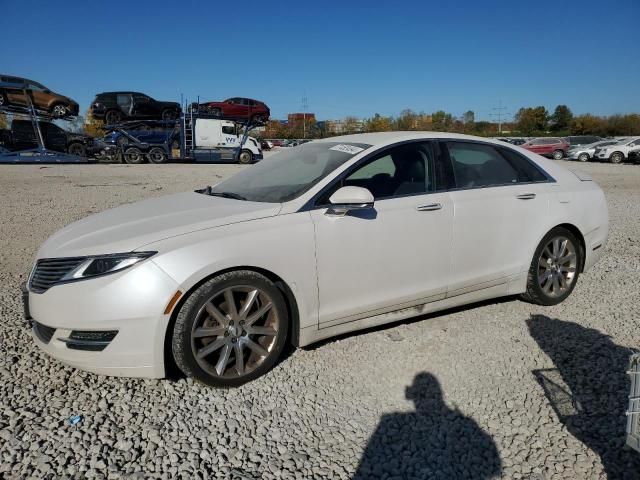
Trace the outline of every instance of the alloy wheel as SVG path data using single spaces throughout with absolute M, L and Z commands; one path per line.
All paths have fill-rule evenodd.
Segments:
M 557 150 L 553 152 L 553 158 L 556 160 L 560 160 L 564 157 L 564 153 L 560 150 Z
M 264 290 L 251 286 L 243 286 L 239 285 L 223 289 L 212 296 L 197 313 L 191 332 L 191 347 L 193 356 L 200 367 L 210 375 L 217 378 L 237 378 L 248 374 L 260 366 L 274 349 L 282 321 L 272 299 Z
M 53 109 L 53 115 L 57 117 L 61 117 L 65 116 L 67 112 L 67 108 L 63 105 L 55 105 Z
M 587 162 L 589 159 L 589 155 L 585 153 L 583 153 L 578 156 L 578 160 L 582 162 Z
M 545 295 L 554 298 L 560 297 L 571 288 L 576 276 L 577 264 L 577 259 L 576 248 L 570 239 L 564 236 L 556 236 L 551 239 L 543 249 L 538 260 L 538 282 L 541 289 Z

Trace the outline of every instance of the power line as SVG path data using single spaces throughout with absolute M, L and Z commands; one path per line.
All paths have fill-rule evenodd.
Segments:
M 492 117 L 497 117 L 498 127 L 498 132 L 502 134 L 502 123 L 505 118 L 513 114 L 504 111 L 508 108 L 505 106 L 503 106 L 500 99 L 498 106 L 491 109 L 497 113 L 490 113 L 489 116 Z

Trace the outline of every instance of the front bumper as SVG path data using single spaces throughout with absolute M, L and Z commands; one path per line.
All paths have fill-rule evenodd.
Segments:
M 178 284 L 151 261 L 147 260 L 141 264 L 114 274 L 87 280 L 53 286 L 42 294 L 28 292 L 28 309 L 33 319 L 33 339 L 37 346 L 59 361 L 80 369 L 104 375 L 161 378 L 165 376 L 164 353 L 164 341 L 170 315 L 164 313 L 165 308 L 178 289 Z M 102 335 L 106 332 L 117 332 L 100 350 L 77 349 L 78 340 L 93 340 L 86 336 L 87 332 Z M 103 341 L 109 337 L 99 336 L 96 340 Z M 79 337 L 78 331 L 85 335 Z

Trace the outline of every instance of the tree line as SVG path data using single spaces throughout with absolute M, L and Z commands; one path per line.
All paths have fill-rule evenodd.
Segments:
M 640 114 L 619 114 L 607 116 L 598 116 L 590 114 L 574 115 L 567 105 L 558 105 L 551 114 L 544 106 L 519 108 L 512 121 L 502 122 L 502 133 L 497 123 L 486 121 L 476 121 L 474 112 L 470 110 L 459 116 L 440 110 L 432 113 L 416 112 L 410 109 L 403 110 L 398 116 L 384 116 L 377 113 L 373 116 L 362 120 L 349 116 L 342 120 L 338 131 L 328 123 L 309 120 L 304 126 L 300 123 L 289 125 L 276 121 L 269 122 L 262 136 L 268 138 L 321 138 L 336 135 L 364 132 L 404 131 L 442 131 L 483 136 L 557 136 L 580 135 L 619 136 L 640 136 Z

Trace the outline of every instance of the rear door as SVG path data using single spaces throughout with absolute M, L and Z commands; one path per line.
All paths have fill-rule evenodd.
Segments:
M 135 93 L 132 95 L 133 99 L 133 116 L 140 118 L 146 118 L 159 117 L 157 110 L 155 101 L 146 95 L 138 93 Z
M 32 123 L 29 121 L 13 120 L 11 129 L 13 137 L 14 147 L 17 150 L 34 148 L 38 145 Z
M 510 278 L 528 268 L 548 211 L 549 177 L 525 157 L 508 148 L 479 142 L 451 141 L 443 143 L 451 163 L 454 186 L 450 192 L 454 207 L 452 269 L 449 295 L 453 296 L 505 283 Z
M 22 106 L 27 104 L 26 101 L 23 90 L 25 87 L 25 83 L 24 79 L 17 77 L 3 77 L 3 83 L 5 84 L 6 94 L 7 99 L 10 104 Z

